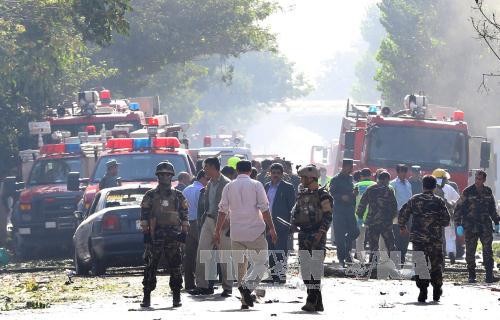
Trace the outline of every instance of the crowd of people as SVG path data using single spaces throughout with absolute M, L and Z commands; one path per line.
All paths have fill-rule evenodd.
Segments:
M 230 166 L 222 167 L 218 158 L 207 158 L 194 179 L 185 173 L 180 173 L 177 188 L 171 187 L 175 170 L 169 162 L 160 163 L 157 168 L 158 187 L 148 192 L 143 200 L 141 220 L 146 242 L 143 308 L 150 305 L 150 295 L 156 284 L 156 272 L 161 254 L 167 255 L 171 275 L 170 282 L 174 306 L 179 306 L 182 283 L 181 270 L 184 270 L 185 289 L 192 295 L 212 295 L 218 273 L 222 284 L 221 297 L 231 297 L 234 279 L 238 283 L 243 310 L 253 306 L 251 294 L 262 279 L 279 285 L 285 283 L 287 257 L 292 244 L 290 234 L 298 231 L 299 256 L 317 251 L 325 253 L 327 233 L 332 226 L 338 261 L 343 268 L 355 259 L 362 263 L 374 263 L 380 250 L 385 251 L 396 264 L 405 264 L 410 241 L 414 251 L 423 252 L 430 265 L 430 278 L 415 277 L 420 293 L 417 301 L 426 302 L 427 288 L 432 283 L 434 301 L 439 301 L 442 291 L 442 273 L 444 269 L 444 254 L 448 255 L 453 264 L 456 257 L 455 237 L 465 235 L 466 247 L 466 259 L 470 282 L 476 282 L 475 249 L 479 238 L 483 246 L 483 262 L 486 272 L 485 282 L 494 282 L 492 246 L 493 222 L 498 233 L 499 218 L 491 189 L 485 185 L 486 173 L 480 170 L 476 172 L 475 183 L 465 189 L 461 196 L 447 171 L 438 168 L 430 175 L 422 177 L 419 166 L 408 167 L 402 164 L 396 167 L 397 176 L 393 179 L 386 169 L 378 169 L 374 174 L 368 167 L 353 173 L 353 160 L 343 159 L 341 171 L 332 178 L 326 177 L 326 170 L 312 165 L 297 167 L 297 174 L 293 173 L 292 164 L 281 159 L 265 160 L 261 162 L 242 160 Z M 321 291 L 321 274 L 308 274 L 301 270 L 302 277 L 307 289 L 307 300 L 302 309 L 306 311 L 323 311 Z M 261 279 L 270 269 L 271 278 Z M 245 252 L 259 253 L 248 256 Z M 186 243 L 180 246 L 179 239 Z

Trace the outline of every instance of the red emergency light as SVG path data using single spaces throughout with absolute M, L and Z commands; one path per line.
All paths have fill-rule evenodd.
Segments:
M 42 154 L 53 154 L 64 153 L 65 151 L 65 144 L 46 144 L 41 147 L 40 152 Z
M 101 101 L 102 102 L 108 104 L 111 102 L 111 94 L 110 90 L 105 89 L 99 92 L 99 97 Z
M 180 148 L 181 144 L 177 137 L 158 137 L 153 139 L 153 148 Z
M 455 112 L 454 110 L 453 116 L 453 120 L 456 121 L 464 121 L 464 112 L 460 110 L 456 110 Z
M 89 135 L 93 135 L 96 134 L 96 127 L 93 125 L 88 125 L 90 126 L 86 126 L 85 130 Z
M 133 149 L 133 139 L 131 138 L 116 138 L 112 139 L 109 139 L 107 142 L 106 147 L 110 149 Z
M 205 136 L 203 140 L 203 143 L 204 147 L 211 147 L 211 137 L 209 136 Z
M 149 117 L 147 119 L 146 117 L 146 122 L 148 126 L 159 126 L 159 122 L 157 118 Z

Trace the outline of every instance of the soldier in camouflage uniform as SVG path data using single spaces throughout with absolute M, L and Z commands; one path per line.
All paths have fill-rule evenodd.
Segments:
M 392 227 L 392 221 L 398 215 L 397 207 L 397 203 L 393 190 L 389 187 L 390 175 L 387 171 L 383 171 L 378 175 L 377 184 L 369 187 L 363 194 L 359 203 L 356 214 L 358 219 L 362 221 L 366 207 L 369 206 L 368 214 L 365 223 L 368 229 L 367 234 L 368 241 L 370 248 L 370 263 L 373 259 L 373 255 L 379 250 L 379 239 L 381 235 L 384 240 L 388 251 L 388 256 L 390 256 L 390 252 L 394 250 L 394 237 Z
M 443 252 L 442 248 L 443 244 L 443 228 L 449 224 L 450 220 L 450 216 L 445 203 L 443 199 L 435 195 L 433 192 L 437 184 L 436 180 L 433 176 L 427 175 L 422 178 L 423 186 L 423 193 L 415 195 L 401 208 L 398 221 L 401 234 L 407 234 L 406 223 L 412 218 L 410 240 L 413 244 L 413 251 L 423 252 L 427 261 L 430 262 L 430 282 L 433 287 L 433 300 L 438 302 L 442 294 L 442 266 L 444 262 Z M 421 279 L 418 274 L 416 277 L 416 285 L 421 290 L 417 300 L 422 303 L 426 301 L 427 297 L 427 288 L 429 284 L 429 279 Z
M 299 254 L 312 254 L 312 252 L 318 250 L 322 251 L 323 260 L 319 261 L 314 261 L 322 264 L 324 259 L 326 240 L 326 234 L 332 222 L 332 198 L 326 189 L 320 188 L 318 184 L 319 170 L 313 165 L 309 165 L 299 169 L 298 174 L 301 179 L 301 187 L 295 205 L 292 210 L 291 223 L 293 231 L 298 226 L 300 229 L 298 237 L 299 245 Z M 322 297 L 320 289 L 321 285 L 321 276 L 316 275 L 316 278 L 310 274 L 307 274 L 306 267 L 301 264 L 301 270 L 304 283 L 307 287 L 307 298 L 306 303 L 301 309 L 310 312 L 319 311 L 323 311 Z M 306 261 L 302 258 L 301 261 Z
M 158 180 L 158 186 L 148 191 L 145 195 L 141 204 L 141 226 L 145 234 L 150 236 L 151 244 L 146 246 L 145 255 L 144 254 L 146 264 L 143 281 L 144 291 L 144 296 L 141 307 L 150 307 L 150 294 L 156 287 L 156 275 L 159 262 L 163 254 L 165 254 L 170 276 L 170 280 L 169 284 L 173 295 L 173 307 L 181 306 L 180 293 L 183 281 L 181 272 L 182 264 L 182 242 L 184 242 L 189 227 L 187 202 L 181 192 L 171 187 L 171 180 L 175 173 L 173 165 L 168 162 L 162 162 L 157 165 L 156 172 Z
M 499 216 L 496 210 L 496 203 L 492 191 L 489 187 L 484 185 L 486 178 L 486 174 L 483 170 L 478 170 L 475 175 L 475 183 L 465 188 L 457 204 L 454 219 L 458 234 L 465 232 L 466 252 L 466 259 L 470 283 L 476 282 L 475 261 L 476 248 L 478 239 L 480 239 L 483 249 L 483 262 L 486 272 L 486 276 L 485 280 L 488 284 L 497 280 L 493 275 L 493 268 L 494 264 L 492 248 L 493 235 L 492 232 L 492 220 L 494 223 L 497 234 L 499 231 Z

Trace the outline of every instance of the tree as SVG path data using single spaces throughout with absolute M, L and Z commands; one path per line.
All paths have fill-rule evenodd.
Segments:
M 361 34 L 368 46 L 365 52 L 361 58 L 356 64 L 355 69 L 356 80 L 352 88 L 352 95 L 356 100 L 369 102 L 379 100 L 380 98 L 380 93 L 377 89 L 377 84 L 374 78 L 376 74 L 377 70 L 380 66 L 376 60 L 376 56 L 383 38 L 385 37 L 385 31 L 380 22 L 380 10 L 377 5 L 373 5 L 368 8 L 366 18 L 362 21 Z
M 359 58 L 359 54 L 355 51 L 337 52 L 332 59 L 323 62 L 324 74 L 319 78 L 317 88 L 310 98 L 315 99 L 345 99 L 347 98 L 355 80 L 354 71 L 356 62 Z
M 275 49 L 275 36 L 261 23 L 277 9 L 277 5 L 270 0 L 132 0 L 133 11 L 126 16 L 130 24 L 129 35 L 117 37 L 112 45 L 104 49 L 95 57 L 95 61 L 104 60 L 120 71 L 115 76 L 106 80 L 103 85 L 118 92 L 134 95 L 154 80 L 150 76 L 169 65 L 183 63 L 213 55 L 219 55 L 223 57 L 235 57 L 245 52 Z
M 93 64 L 89 58 L 91 50 L 84 41 L 105 45 L 111 38 L 111 33 L 117 30 L 125 33 L 126 25 L 119 19 L 128 9 L 124 0 L 109 0 L 101 1 L 102 5 L 88 11 L 82 11 L 80 6 L 88 2 L 87 0 L 62 1 L 46 0 L 5 0 L 0 5 L 0 106 L 3 112 L 0 122 L 0 145 L 5 152 L 0 153 L 0 171 L 4 171 L 9 164 L 10 155 L 16 152 L 18 136 L 27 135 L 27 121 L 41 117 L 47 105 L 53 105 L 73 95 L 86 80 L 96 79 L 110 75 L 110 71 L 104 63 Z M 105 12 L 103 19 L 96 21 L 88 15 Z M 102 34 L 96 34 L 91 30 L 102 30 Z M 115 7 L 119 2 L 122 7 Z

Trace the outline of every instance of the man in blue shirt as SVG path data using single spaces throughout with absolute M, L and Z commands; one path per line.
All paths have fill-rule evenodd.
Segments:
M 408 179 L 408 167 L 404 164 L 400 164 L 396 166 L 397 177 L 389 183 L 394 190 L 397 203 L 398 212 L 400 211 L 404 204 L 406 204 L 413 194 L 412 191 L 412 187 Z M 400 234 L 400 229 L 396 218 L 393 222 L 393 231 L 395 239 L 395 243 L 396 249 L 400 252 L 401 256 L 401 263 L 405 263 L 405 258 L 408 247 L 409 241 L 409 233 L 404 234 Z M 411 221 L 407 222 L 407 230 L 410 230 Z
M 268 241 L 268 248 L 271 252 L 269 263 L 273 282 L 282 284 L 286 282 L 286 274 L 288 249 L 289 228 L 279 223 L 277 219 L 279 217 L 286 221 L 290 221 L 292 209 L 295 203 L 295 190 L 293 185 L 283 180 L 284 168 L 282 164 L 278 163 L 273 163 L 270 168 L 270 173 L 271 181 L 265 184 L 265 189 L 269 203 L 270 210 L 278 237 L 278 242 L 275 244 L 270 241 Z M 268 240 L 271 240 L 269 236 Z
M 205 187 L 208 181 L 204 170 L 200 170 L 197 175 L 195 181 L 190 185 L 184 188 L 182 192 L 188 203 L 188 217 L 190 225 L 190 231 L 186 237 L 186 241 L 183 260 L 183 264 L 186 290 L 193 289 L 195 285 L 196 256 L 199 237 L 198 233 L 197 216 L 199 198 L 201 189 Z

